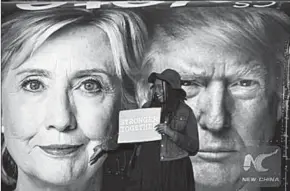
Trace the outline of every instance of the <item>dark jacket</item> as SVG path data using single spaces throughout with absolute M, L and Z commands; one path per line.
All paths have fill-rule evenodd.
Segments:
M 174 131 L 174 135 L 171 139 L 168 135 L 162 135 L 161 145 L 160 156 L 161 161 L 167 161 L 179 159 L 197 154 L 199 147 L 199 142 L 197 124 L 196 119 L 193 112 L 191 108 L 182 101 L 181 101 L 178 106 L 172 117 L 172 119 L 169 124 L 169 127 Z M 143 105 L 143 108 L 149 108 L 152 102 L 148 102 Z

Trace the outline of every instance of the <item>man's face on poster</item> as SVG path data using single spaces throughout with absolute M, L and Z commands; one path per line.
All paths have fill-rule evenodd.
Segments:
M 200 149 L 197 155 L 191 158 L 193 166 L 195 179 L 198 190 L 207 190 L 207 188 L 218 188 L 224 190 L 233 190 L 241 175 L 241 167 L 243 160 L 243 153 L 248 146 L 267 145 L 274 134 L 274 129 L 278 116 L 279 104 L 272 81 L 275 77 L 265 59 L 257 53 L 257 55 L 252 55 L 244 51 L 239 51 L 232 48 L 230 44 L 220 46 L 214 42 L 189 34 L 184 38 L 153 46 L 152 49 L 159 51 L 158 53 L 162 55 L 153 66 L 153 71 L 162 71 L 163 69 L 170 68 L 177 70 L 181 75 L 183 80 L 188 80 L 186 85 L 182 87 L 187 93 L 187 103 L 193 110 L 198 122 Z

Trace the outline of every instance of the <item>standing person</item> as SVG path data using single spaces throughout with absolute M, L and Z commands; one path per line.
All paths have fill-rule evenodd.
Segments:
M 146 191 L 174 191 L 179 190 L 186 191 L 190 191 L 194 190 L 194 179 L 191 162 L 189 156 L 193 156 L 198 152 L 199 146 L 197 126 L 195 117 L 190 107 L 185 104 L 186 95 L 185 91 L 181 88 L 181 82 L 180 75 L 174 70 L 168 69 L 160 73 L 153 73 L 148 77 L 148 82 L 154 84 L 151 86 L 152 92 L 152 99 L 144 104 L 142 108 L 157 107 L 161 107 L 161 123 L 156 126 L 156 131 L 161 134 L 163 140 L 141 143 L 136 149 L 136 154 L 137 154 L 135 167 L 132 174 L 133 184 L 134 185 L 127 190 Z
M 26 11 L 8 17 L 3 21 L 2 28 L 1 48 L 2 52 L 1 64 L 2 96 L 2 131 L 4 138 L 2 145 L 2 179 L 8 184 L 12 184 L 16 191 L 40 191 L 44 190 L 63 191 L 98 191 L 102 189 L 103 163 L 108 154 L 101 155 L 96 160 L 93 156 L 94 148 L 100 148 L 108 150 L 115 148 L 114 139 L 118 126 L 118 111 L 128 105 L 130 100 L 134 100 L 132 89 L 127 83 L 132 84 L 132 73 L 134 73 L 142 50 L 143 40 L 141 33 L 143 24 L 137 15 L 130 11 L 112 10 L 90 10 L 75 8 L 61 8 L 39 11 Z
M 186 102 L 193 110 L 197 118 L 200 148 L 198 154 L 191 158 L 195 176 L 196 190 L 200 191 L 233 190 L 241 190 L 259 191 L 263 185 L 257 185 L 243 181 L 242 177 L 247 172 L 242 168 L 246 152 L 252 149 L 253 156 L 264 153 L 263 149 L 279 145 L 281 128 L 281 122 L 283 103 L 283 76 L 290 74 L 287 70 L 287 56 L 285 51 L 290 35 L 290 22 L 289 17 L 279 10 L 264 8 L 247 8 L 241 9 L 226 7 L 194 7 L 190 8 L 180 8 L 154 11 L 147 15 L 152 32 L 141 70 L 143 75 L 137 85 L 137 92 L 140 106 L 151 98 L 147 94 L 149 87 L 146 80 L 152 72 L 160 72 L 167 68 L 175 69 L 186 82 L 183 87 L 187 94 Z

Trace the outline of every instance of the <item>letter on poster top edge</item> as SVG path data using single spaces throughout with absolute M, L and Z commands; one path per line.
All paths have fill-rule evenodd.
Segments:
M 177 7 L 186 6 L 188 2 L 189 3 L 191 1 L 176 1 L 178 2 L 173 2 L 170 7 Z
M 115 5 L 119 7 L 128 8 L 144 7 L 156 5 L 166 2 L 164 1 L 142 1 L 130 2 L 123 1 L 119 2 L 111 2 Z
M 95 2 L 89 2 L 91 1 L 87 2 L 77 3 L 73 6 L 77 7 L 82 6 L 86 6 L 86 9 L 96 9 L 101 8 L 101 4 L 109 4 L 109 2 L 99 2 L 101 1 Z
M 263 5 L 254 5 L 254 7 L 260 8 L 273 6 L 274 5 L 278 2 L 274 1 L 270 1 L 272 2 L 265 2 L 265 4 Z
M 16 8 L 17 7 L 24 10 L 41 10 L 53 8 L 61 6 L 67 4 L 67 2 L 59 2 L 47 3 L 41 2 L 43 3 L 39 3 L 23 4 L 16 4 Z

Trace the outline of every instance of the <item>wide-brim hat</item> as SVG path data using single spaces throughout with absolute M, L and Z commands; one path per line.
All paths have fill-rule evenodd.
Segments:
M 154 83 L 156 80 L 157 79 L 164 81 L 165 81 L 173 88 L 171 89 L 178 90 L 182 91 L 186 96 L 186 92 L 181 88 L 181 78 L 180 74 L 176 71 L 171 69 L 166 69 L 161 73 L 157 73 L 155 72 L 151 73 L 149 77 L 148 78 L 148 82 L 150 83 Z

